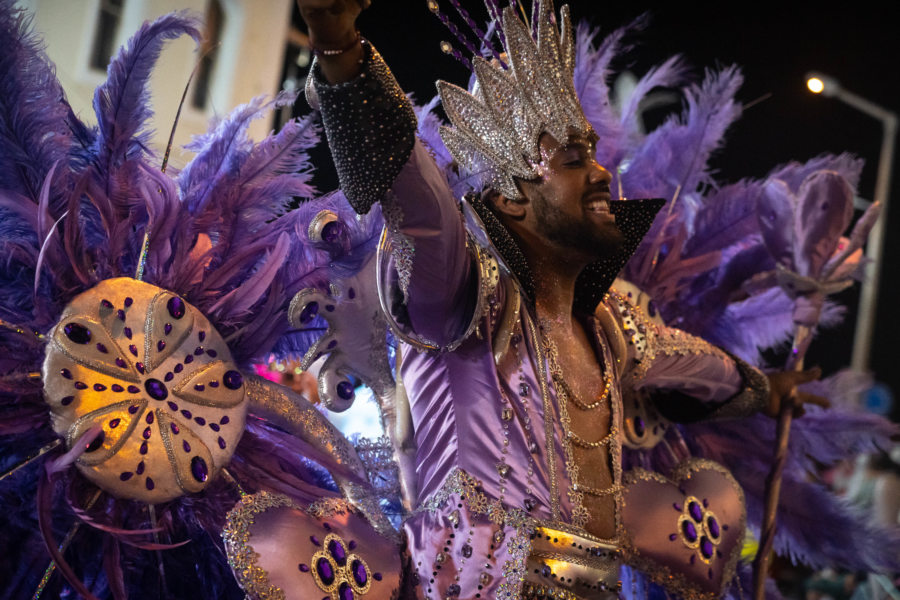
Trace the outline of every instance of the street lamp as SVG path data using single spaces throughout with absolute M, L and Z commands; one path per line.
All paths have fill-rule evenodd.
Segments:
M 887 219 L 889 192 L 897 127 L 897 115 L 890 111 L 845 89 L 833 78 L 821 73 L 812 72 L 807 75 L 807 87 L 811 92 L 828 97 L 833 97 L 880 121 L 883 127 L 883 136 L 877 171 L 875 191 L 873 201 L 881 203 L 881 215 L 871 231 L 866 251 L 867 256 L 870 260 L 862 287 L 854 339 L 851 365 L 854 371 L 861 372 L 868 370 L 872 339 L 877 307 L 877 295 L 882 259 L 884 228 Z

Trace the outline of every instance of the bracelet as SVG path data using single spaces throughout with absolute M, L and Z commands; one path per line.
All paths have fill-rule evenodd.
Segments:
M 322 49 L 312 45 L 312 51 L 315 57 L 326 56 L 336 56 L 344 53 L 356 47 L 361 42 L 361 36 L 358 30 L 355 33 L 355 37 L 352 42 L 344 47 L 335 49 Z

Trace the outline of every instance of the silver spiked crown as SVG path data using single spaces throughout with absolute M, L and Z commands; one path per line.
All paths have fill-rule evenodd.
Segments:
M 444 143 L 456 162 L 470 173 L 488 172 L 490 185 L 509 198 L 522 197 L 514 178 L 533 180 L 540 177 L 540 137 L 545 131 L 562 143 L 570 134 L 593 135 L 593 129 L 585 117 L 574 87 L 575 48 L 568 6 L 563 6 L 561 12 L 561 29 L 557 30 L 552 0 L 537 0 L 537 43 L 512 6 L 505 7 L 502 16 L 504 47 L 509 63 L 507 68 L 498 61 L 490 62 L 479 56 L 474 57 L 472 66 L 477 81 L 472 93 L 445 81 L 438 81 L 437 85 L 444 109 L 453 127 L 442 127 L 440 133 Z

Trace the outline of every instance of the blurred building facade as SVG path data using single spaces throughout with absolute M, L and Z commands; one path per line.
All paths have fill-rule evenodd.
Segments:
M 273 95 L 280 89 L 286 45 L 290 31 L 293 0 L 19 0 L 19 4 L 34 15 L 33 26 L 45 38 L 47 54 L 56 65 L 58 76 L 76 113 L 87 122 L 94 123 L 92 103 L 94 89 L 106 79 L 106 64 L 143 22 L 173 11 L 186 10 L 203 18 L 204 41 L 199 53 L 192 39 L 186 37 L 167 43 L 151 79 L 150 91 L 155 114 L 152 123 L 154 148 L 160 152 L 164 149 L 185 86 L 196 65 L 198 70 L 188 93 L 176 132 L 171 161 L 176 168 L 186 162 L 181 146 L 193 135 L 206 131 L 211 118 L 228 114 L 235 107 L 261 94 Z M 258 141 L 272 128 L 271 120 L 255 120 L 249 134 Z

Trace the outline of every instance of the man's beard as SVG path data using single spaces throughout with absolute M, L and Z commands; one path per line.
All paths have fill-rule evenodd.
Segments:
M 562 247 L 567 248 L 591 258 L 591 260 L 597 260 L 617 251 L 621 248 L 624 242 L 624 236 L 614 222 L 598 223 L 588 218 L 571 217 L 549 206 L 545 199 L 541 198 L 533 202 L 534 212 L 539 224 L 538 233 L 551 242 Z

